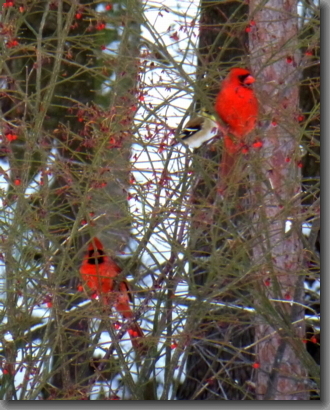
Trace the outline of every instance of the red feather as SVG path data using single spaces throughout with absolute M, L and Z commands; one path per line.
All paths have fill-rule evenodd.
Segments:
M 84 256 L 80 269 L 80 273 L 83 281 L 87 288 L 100 296 L 102 301 L 107 304 L 113 304 L 118 312 L 120 312 L 124 318 L 131 319 L 134 315 L 129 303 L 133 298 L 126 280 L 122 280 L 116 284 L 116 278 L 122 271 L 120 267 L 105 253 L 103 245 L 98 238 L 93 238 L 89 244 Z M 137 323 L 132 323 L 127 331 L 130 335 L 133 347 L 142 353 L 142 345 L 138 338 L 144 337 L 144 333 Z
M 228 176 L 234 168 L 237 155 L 243 145 L 245 145 L 245 137 L 255 128 L 258 114 L 258 102 L 254 92 L 250 86 L 255 80 L 248 70 L 241 68 L 232 68 L 222 84 L 221 89 L 218 94 L 215 103 L 215 110 L 223 122 L 227 125 L 229 134 L 224 137 L 224 152 L 221 165 L 221 176 L 224 178 Z

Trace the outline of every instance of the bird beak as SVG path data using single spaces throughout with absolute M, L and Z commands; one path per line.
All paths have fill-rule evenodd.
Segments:
M 255 79 L 252 75 L 248 75 L 244 80 L 244 85 L 249 85 L 253 84 L 256 80 Z

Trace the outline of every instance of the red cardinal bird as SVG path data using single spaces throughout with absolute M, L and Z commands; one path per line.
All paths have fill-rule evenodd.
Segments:
M 241 68 L 232 68 L 227 76 L 223 81 L 221 89 L 218 94 L 215 103 L 215 110 L 223 122 L 227 125 L 227 129 L 229 134 L 224 137 L 224 151 L 220 170 L 222 178 L 227 178 L 233 169 L 235 164 L 235 160 L 241 147 L 245 144 L 245 138 L 255 127 L 258 114 L 258 101 L 251 87 L 255 80 L 248 70 Z
M 93 238 L 89 244 L 80 268 L 80 272 L 82 279 L 89 289 L 98 294 L 106 304 L 114 304 L 117 311 L 121 313 L 124 318 L 131 319 L 134 315 L 128 302 L 132 301 L 132 295 L 126 280 L 122 280 L 116 284 L 116 277 L 120 274 L 121 269 L 110 257 L 105 254 L 103 246 L 99 239 Z M 134 349 L 140 353 L 143 353 L 143 345 L 139 339 L 145 336 L 138 323 L 132 323 L 128 329 Z

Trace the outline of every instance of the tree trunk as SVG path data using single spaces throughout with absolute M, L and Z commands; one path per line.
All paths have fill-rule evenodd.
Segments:
M 241 305 L 246 304 L 247 291 L 240 281 L 244 267 L 248 265 L 247 252 L 236 252 L 240 239 L 240 230 L 244 231 L 247 218 L 243 184 L 239 190 L 239 195 L 230 198 L 224 205 L 218 194 L 218 174 L 221 155 L 221 145 L 217 142 L 211 145 L 204 146 L 195 151 L 193 162 L 196 177 L 192 194 L 192 220 L 189 235 L 189 248 L 192 258 L 190 292 L 203 301 L 214 295 L 214 300 Z M 196 339 L 187 349 L 187 361 L 186 378 L 178 391 L 178 398 L 182 400 L 232 400 L 253 399 L 253 390 L 250 385 L 252 372 L 250 358 L 253 351 L 253 333 L 253 327 L 249 325 L 251 318 L 249 314 L 225 308 L 220 309 L 210 308 L 210 312 L 199 326 L 203 329 L 203 337 L 198 334 Z M 218 73 L 221 69 L 242 64 L 239 59 L 246 60 L 247 35 L 244 22 L 248 11 L 248 6 L 237 1 L 217 2 L 203 1 L 200 25 L 200 37 L 197 81 L 205 93 L 201 95 L 196 94 L 197 106 L 204 106 L 212 112 L 215 97 L 220 87 L 220 79 Z
M 258 96 L 262 109 L 261 118 L 266 119 L 273 125 L 262 131 L 263 147 L 254 170 L 257 174 L 252 182 L 252 197 L 259 206 L 255 208 L 253 236 L 255 240 L 253 251 L 256 272 L 261 279 L 257 290 L 259 317 L 256 323 L 256 360 L 260 367 L 257 371 L 256 382 L 256 394 L 258 400 L 307 400 L 309 396 L 306 386 L 307 374 L 303 340 L 305 336 L 304 308 L 298 304 L 304 301 L 304 288 L 303 251 L 299 218 L 301 214 L 301 171 L 299 165 L 299 126 L 297 122 L 299 107 L 300 54 L 298 40 L 297 1 L 269 0 L 266 5 L 256 0 L 251 0 L 250 5 L 250 13 L 255 23 L 250 33 L 251 59 L 253 70 L 258 76 Z M 293 217 L 292 229 L 286 233 L 286 221 Z M 269 302 L 274 298 L 278 302 Z

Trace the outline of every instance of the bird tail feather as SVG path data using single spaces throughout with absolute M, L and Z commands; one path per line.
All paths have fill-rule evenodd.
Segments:
M 129 329 L 128 328 L 128 332 L 130 336 L 132 345 L 136 353 L 140 355 L 145 356 L 147 352 L 148 348 L 147 344 L 145 343 L 146 341 L 144 333 L 141 328 L 137 323 L 132 323 Z
M 241 177 L 240 168 L 239 166 L 240 162 L 240 149 L 241 145 L 237 142 L 233 142 L 229 137 L 225 136 L 224 141 L 224 147 L 223 151 L 220 165 L 219 170 L 220 191 L 225 191 L 230 184 L 232 186 L 238 183 Z

